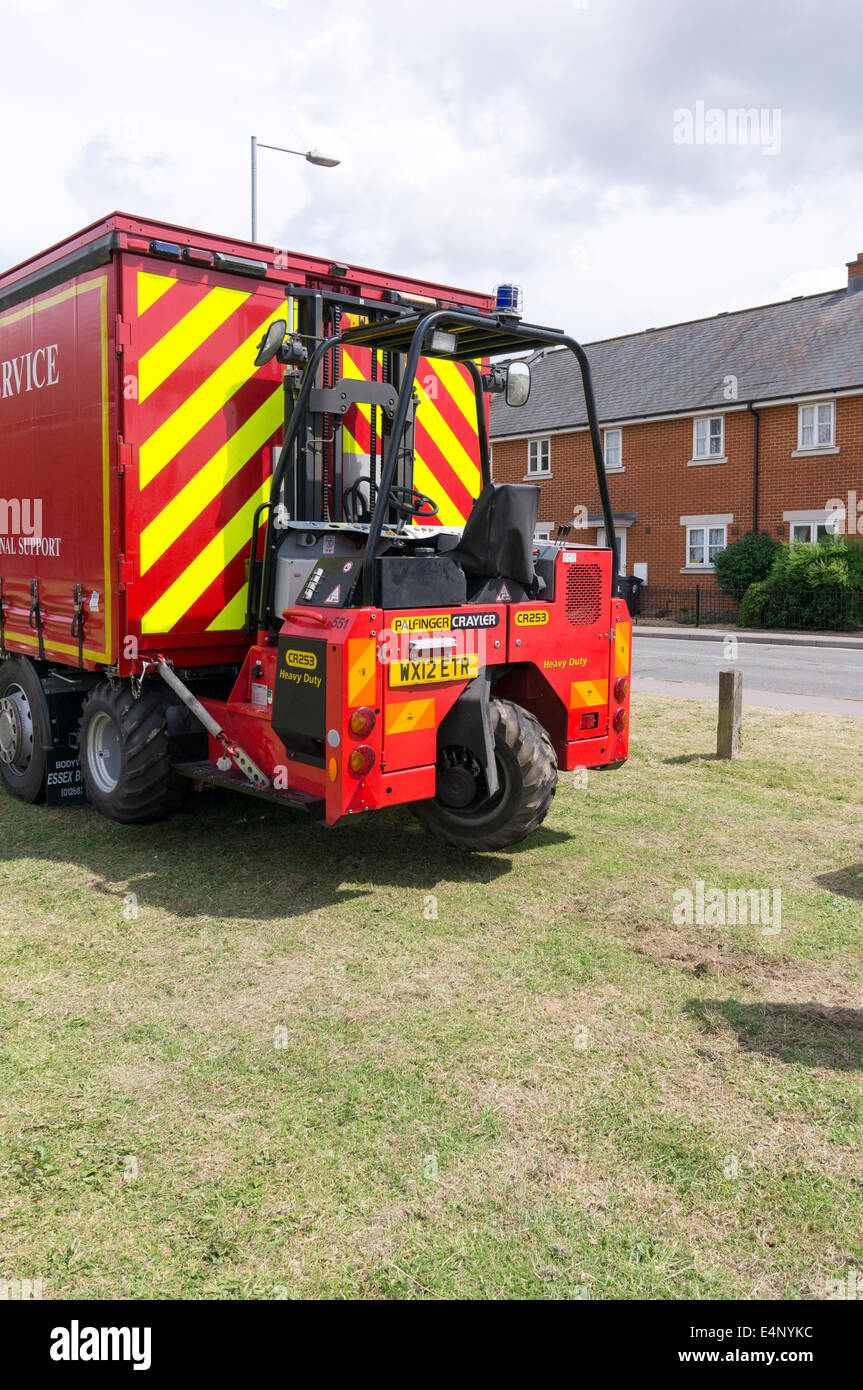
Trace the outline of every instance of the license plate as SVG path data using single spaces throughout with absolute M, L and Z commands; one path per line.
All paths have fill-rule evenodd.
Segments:
M 479 658 L 478 653 L 430 660 L 414 659 L 391 662 L 389 673 L 389 686 L 400 687 L 472 679 L 479 674 Z

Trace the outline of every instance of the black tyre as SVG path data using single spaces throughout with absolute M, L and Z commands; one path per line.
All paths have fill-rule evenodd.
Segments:
M 84 784 L 88 798 L 95 808 L 112 820 L 130 824 L 159 820 L 175 809 L 181 798 L 179 779 L 172 771 L 166 709 L 169 702 L 161 693 L 143 690 L 137 700 L 128 686 L 113 690 L 107 682 L 94 688 L 84 703 L 79 729 L 79 756 Z
M 519 842 L 539 826 L 549 810 L 557 785 L 557 759 L 548 735 L 532 714 L 507 700 L 491 699 L 490 706 L 499 784 L 498 792 L 490 798 L 484 792 L 484 779 L 468 750 L 443 750 L 438 765 L 438 794 L 435 799 L 414 803 L 412 809 L 425 830 L 445 843 L 469 851 L 490 851 L 504 849 Z M 449 776 L 452 790 L 447 800 L 442 797 L 442 781 Z M 467 801 L 471 775 L 477 790 L 472 800 Z M 451 804 L 455 800 L 468 802 L 463 805 Z
M 19 800 L 30 803 L 42 802 L 45 798 L 46 756 L 45 747 L 51 741 L 45 710 L 45 699 L 35 668 L 26 658 L 12 658 L 0 665 L 0 779 L 7 791 Z

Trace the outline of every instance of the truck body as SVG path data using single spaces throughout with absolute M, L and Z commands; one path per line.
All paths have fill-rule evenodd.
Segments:
M 181 668 L 198 668 L 242 661 L 246 650 L 246 570 L 254 511 L 264 499 L 284 427 L 285 403 L 280 364 L 254 368 L 255 346 L 271 322 L 286 315 L 286 287 L 308 292 L 290 308 L 292 330 L 320 309 L 308 291 L 369 299 L 406 294 L 485 310 L 490 297 L 228 239 L 117 213 L 0 276 L 0 618 L 6 650 L 93 670 L 110 668 L 123 678 L 140 670 L 140 656 L 159 650 Z M 441 501 L 439 524 L 462 525 L 479 488 L 476 428 L 459 405 L 467 386 L 458 368 L 439 374 L 426 361 L 417 382 L 417 484 Z M 369 408 L 354 405 L 346 417 L 330 487 L 369 453 Z M 368 352 L 342 365 L 359 375 Z

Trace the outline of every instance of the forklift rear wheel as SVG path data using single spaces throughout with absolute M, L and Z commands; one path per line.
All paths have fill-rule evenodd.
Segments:
M 44 750 L 49 738 L 44 711 L 44 697 L 35 669 L 27 659 L 13 658 L 0 665 L 0 779 L 7 790 L 17 799 L 29 803 L 45 801 L 46 754 Z
M 143 690 L 137 700 L 128 686 L 115 690 L 106 682 L 92 689 L 84 704 L 79 729 L 79 758 L 87 797 L 97 810 L 112 820 L 132 824 L 161 819 L 175 809 L 180 800 L 179 778 L 172 771 L 166 713 L 168 701 L 160 692 Z
M 557 759 L 548 735 L 532 714 L 510 701 L 492 699 L 490 708 L 499 783 L 498 793 L 491 797 L 484 795 L 484 780 L 479 765 L 467 749 L 443 749 L 438 762 L 438 790 L 435 799 L 415 803 L 412 809 L 425 830 L 445 843 L 467 851 L 490 851 L 504 849 L 519 842 L 539 826 L 549 810 L 557 786 Z

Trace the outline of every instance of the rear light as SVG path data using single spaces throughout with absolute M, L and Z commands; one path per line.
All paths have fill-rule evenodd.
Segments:
M 594 729 L 598 727 L 598 712 L 582 713 L 580 724 L 581 729 Z
M 620 706 L 616 711 L 611 722 L 616 733 L 622 733 L 627 724 L 628 716 L 626 709 Z
M 629 682 L 627 677 L 621 675 L 615 682 L 613 689 L 614 699 L 618 702 L 622 702 L 625 698 L 628 692 L 629 686 Z
M 351 774 L 356 777 L 361 777 L 367 774 L 375 763 L 375 754 L 372 748 L 367 745 L 361 745 L 350 753 L 348 766 Z
M 360 707 L 352 713 L 349 720 L 349 729 L 351 734 L 358 738 L 367 737 L 375 727 L 376 721 L 375 711 L 368 707 Z
M 215 265 L 215 254 L 208 250 L 202 248 L 190 247 L 185 247 L 182 252 L 182 259 L 188 263 L 202 266 L 211 267 Z

